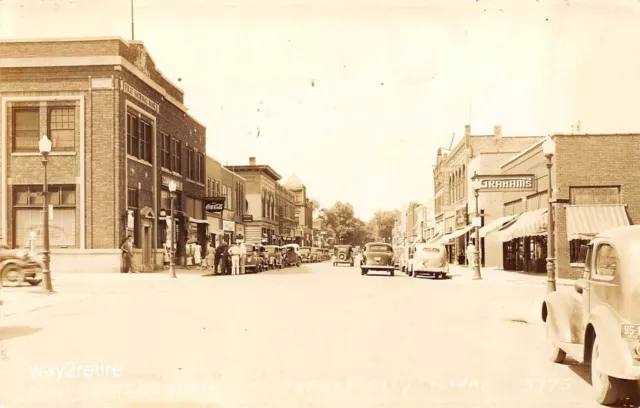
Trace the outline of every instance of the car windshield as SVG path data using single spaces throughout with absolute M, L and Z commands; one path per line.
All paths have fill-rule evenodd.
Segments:
M 391 250 L 389 246 L 383 245 L 373 245 L 369 246 L 368 250 L 374 252 L 386 252 Z

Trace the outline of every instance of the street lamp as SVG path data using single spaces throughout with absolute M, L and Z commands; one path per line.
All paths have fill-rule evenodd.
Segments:
M 169 190 L 170 194 L 171 205 L 170 212 L 171 221 L 170 236 L 170 261 L 169 270 L 171 278 L 177 278 L 175 271 L 175 243 L 174 241 L 176 224 L 174 220 L 174 200 L 176 196 L 176 192 L 177 186 L 175 181 L 171 180 L 168 185 Z
M 555 269 L 554 227 L 553 222 L 553 206 L 552 202 L 554 189 L 552 187 L 551 171 L 553 164 L 552 159 L 556 152 L 556 144 L 549 134 L 543 143 L 542 148 L 544 154 L 547 159 L 546 165 L 548 170 L 548 215 L 547 238 L 547 273 L 548 277 L 547 284 L 547 291 L 552 292 L 556 291 Z
M 42 156 L 42 161 L 44 169 L 43 194 L 44 198 L 43 203 L 43 260 L 44 268 L 43 272 L 44 278 L 44 288 L 46 293 L 53 293 L 50 266 L 50 254 L 49 231 L 49 202 L 48 191 L 47 172 L 48 156 L 52 148 L 52 142 L 46 135 L 42 135 L 38 143 L 39 150 Z
M 473 255 L 474 257 L 474 273 L 473 280 L 481 280 L 480 261 L 480 243 L 479 234 L 480 222 L 477 222 L 476 221 L 475 232 L 475 250 Z M 482 186 L 480 179 L 474 179 L 472 184 L 474 192 L 475 202 L 475 218 L 480 221 L 479 208 L 479 191 Z

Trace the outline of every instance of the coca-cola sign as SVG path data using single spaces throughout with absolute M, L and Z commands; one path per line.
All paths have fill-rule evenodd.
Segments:
M 224 207 L 225 203 L 225 197 L 205 197 L 204 200 L 205 207 L 205 211 L 209 213 L 219 213 L 223 212 Z

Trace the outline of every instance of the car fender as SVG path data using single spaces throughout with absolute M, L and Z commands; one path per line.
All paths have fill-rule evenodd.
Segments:
M 582 319 L 582 305 L 580 295 L 574 292 L 563 292 L 555 291 L 546 296 L 542 306 L 542 319 L 549 327 L 548 334 L 555 343 L 580 343 L 583 336 L 581 325 Z
M 600 305 L 591 311 L 586 331 L 589 344 L 585 349 L 585 361 L 590 361 L 591 355 L 593 337 L 589 334 L 595 332 L 595 337 L 599 338 L 601 361 L 601 370 L 606 374 L 613 377 L 623 379 L 638 379 L 640 372 L 637 367 L 635 368 L 629 341 L 621 336 L 621 326 L 624 322 L 620 315 L 607 305 Z

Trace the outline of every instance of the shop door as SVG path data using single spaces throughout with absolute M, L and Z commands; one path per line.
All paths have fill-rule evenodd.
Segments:
M 147 272 L 151 271 L 153 270 L 152 251 L 152 238 L 151 227 L 148 222 L 145 222 L 143 226 L 142 243 L 142 269 Z

